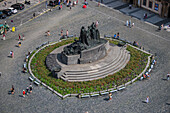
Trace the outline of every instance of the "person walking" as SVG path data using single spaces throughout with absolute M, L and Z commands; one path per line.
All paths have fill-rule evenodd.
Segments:
M 170 75 L 168 72 L 167 77 L 168 82 L 169 81 Z
M 20 34 L 18 34 L 19 38 L 19 42 L 21 39 L 21 38 Z
M 114 34 L 114 38 L 116 38 L 116 34 Z
M 100 2 L 98 2 L 98 7 L 100 7 Z
M 96 28 L 97 28 L 99 23 L 97 19 L 96 24 Z
M 61 36 L 63 36 L 63 29 L 61 29 Z
M 5 34 L 3 34 L 3 40 L 7 39 L 5 38 Z
M 131 29 L 131 19 L 129 19 L 129 26 Z
M 29 89 L 30 89 L 30 93 L 32 93 L 32 90 L 33 88 L 30 82 Z
M 18 41 L 18 46 L 20 49 L 21 45 L 21 41 Z
M 68 29 L 66 32 L 66 36 L 68 36 L 69 32 L 68 34 Z
M 109 93 L 109 100 L 113 99 L 112 98 L 112 93 Z
M 10 55 L 12 59 L 12 51 L 10 51 Z
M 134 27 L 134 23 L 132 23 L 132 27 Z
M 12 94 L 14 94 L 14 90 L 15 92 L 14 87 L 12 84 L 11 93 Z
M 26 91 L 26 95 L 28 95 L 29 89 L 29 87 L 27 85 Z
M 10 51 L 10 54 L 11 58 L 14 58 L 14 52 L 12 51 Z
M 117 38 L 119 38 L 119 31 L 117 34 Z
M 148 95 L 145 101 L 147 102 L 145 103 L 149 103 L 149 97 Z
M 36 15 L 34 14 L 36 13 L 33 13 L 33 17 L 34 19 Z
M 47 34 L 47 36 L 50 36 L 50 31 L 48 29 Z
M 60 0 L 58 0 L 58 5 L 60 5 Z
M 59 10 L 62 10 L 62 3 L 59 7 Z
M 127 19 L 126 24 L 127 28 L 129 23 Z
M 23 90 L 23 97 L 25 97 L 25 90 Z
M 25 38 L 24 35 L 23 33 L 22 39 L 24 42 Z

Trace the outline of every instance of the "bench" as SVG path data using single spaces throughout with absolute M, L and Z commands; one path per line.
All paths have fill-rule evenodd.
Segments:
M 40 82 L 35 81 L 34 82 L 38 87 L 39 83 Z
M 89 95 L 82 95 L 81 98 L 89 98 L 91 96 Z
M 109 92 L 102 92 L 101 95 L 105 95 L 110 93 Z
M 32 82 L 34 79 L 31 77 L 27 78 Z
M 151 72 L 151 68 L 147 71 L 150 73 Z
M 71 38 L 75 36 L 73 35 L 68 35 L 67 38 Z
M 120 38 L 118 39 L 125 42 L 126 42 L 126 39 Z
M 99 94 L 92 94 L 91 97 L 99 96 Z
M 117 90 L 110 90 L 112 91 L 108 91 L 111 93 L 117 92 Z
M 40 44 L 36 49 L 38 50 L 41 46 Z
M 109 35 L 104 35 L 104 38 L 113 38 L 113 36 Z
M 119 90 L 117 91 L 120 91 L 126 88 L 127 87 L 122 87 L 117 89 Z

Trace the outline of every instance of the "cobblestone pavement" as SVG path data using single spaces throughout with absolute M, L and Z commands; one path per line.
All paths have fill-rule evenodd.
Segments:
M 23 3 L 24 5 L 25 0 L 6 0 L 6 2 L 6 4 L 7 2 L 6 7 L 4 3 L 5 1 L 1 2 L 0 3 L 0 10 L 5 9 L 9 7 L 13 4 L 18 3 Z M 29 5 L 25 5 L 26 8 L 28 8 L 32 6 L 41 2 L 46 1 L 44 0 L 28 0 L 26 1 L 30 1 L 31 4 Z M 47 0 L 47 1 L 48 1 L 49 0 Z
M 109 7 L 112 8 L 113 8 L 120 11 L 121 12 L 125 14 L 136 18 L 142 21 L 145 21 L 153 24 L 157 26 L 163 25 L 162 24 L 166 25 L 170 24 L 167 22 L 170 22 L 170 19 L 168 18 L 162 18 L 157 14 L 147 10 L 143 8 L 133 7 L 133 5 L 131 9 L 129 9 L 129 4 L 124 2 L 121 0 L 103 0 L 103 4 L 104 4 Z M 145 19 L 143 18 L 144 14 L 145 13 L 149 14 L 148 15 L 147 19 Z M 95 0 L 100 2 L 102 1 L 100 0 Z
M 0 109 L 1 113 L 21 113 L 23 112 L 44 113 L 48 112 L 53 113 L 57 112 L 62 113 L 84 113 L 87 111 L 90 113 L 107 113 L 111 112 L 120 113 L 166 113 L 170 112 L 170 81 L 163 80 L 166 78 L 166 74 L 169 72 L 170 60 L 170 51 L 169 47 L 170 37 L 170 33 L 163 31 L 158 31 L 156 27 L 145 23 L 134 18 L 131 18 L 131 21 L 136 23 L 134 28 L 127 28 L 125 25 L 125 21 L 130 18 L 130 17 L 123 14 L 112 9 L 102 6 L 98 8 L 95 2 L 88 1 L 89 5 L 87 9 L 82 9 L 81 1 L 79 1 L 79 5 L 73 7 L 71 12 L 69 8 L 63 7 L 62 11 L 54 10 L 18 28 L 19 30 L 13 33 L 8 33 L 5 41 L 0 41 L 0 72 L 2 72 L 2 76 L 0 78 Z M 110 101 L 106 101 L 107 96 L 104 96 L 86 99 L 78 99 L 74 97 L 68 98 L 62 100 L 57 96 L 50 91 L 45 88 L 41 86 L 37 87 L 38 86 L 33 85 L 33 93 L 28 95 L 24 99 L 22 96 L 22 90 L 26 88 L 29 85 L 30 81 L 28 80 L 29 74 L 25 74 L 21 72 L 24 61 L 25 55 L 28 51 L 32 51 L 41 44 L 47 41 L 55 41 L 59 39 L 59 35 L 62 27 L 65 34 L 67 29 L 69 30 L 69 34 L 76 34 L 79 36 L 80 29 L 83 25 L 86 27 L 96 20 L 100 21 L 99 22 L 99 30 L 102 36 L 106 34 L 114 35 L 112 34 L 119 32 L 120 36 L 128 40 L 132 41 L 136 40 L 140 45 L 145 47 L 146 50 L 151 50 L 152 53 L 157 53 L 157 65 L 153 70 L 151 74 L 151 78 L 149 80 L 141 81 L 136 82 L 131 85 L 127 86 L 126 90 L 119 92 L 113 94 L 113 99 Z M 22 43 L 21 49 L 16 47 L 18 35 L 18 33 L 25 35 L 25 39 Z M 15 95 L 9 95 L 8 92 L 13 84 L 15 88 Z M 14 59 L 9 58 L 8 55 L 11 50 L 15 51 L 14 52 Z M 150 102 L 146 104 L 142 102 L 148 95 L 150 98 Z M 47 30 L 51 30 L 51 36 L 48 38 L 44 35 Z

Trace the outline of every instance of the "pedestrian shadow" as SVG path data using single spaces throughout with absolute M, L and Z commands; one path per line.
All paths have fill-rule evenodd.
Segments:
M 11 58 L 11 56 L 6 56 L 9 58 Z
M 141 101 L 144 103 L 147 103 L 146 100 Z
M 8 91 L 8 94 L 11 95 L 13 93 L 10 91 Z
M 19 48 L 19 46 L 17 45 L 14 46 Z
M 167 81 L 167 79 L 163 78 L 162 79 L 162 80 Z
M 160 32 L 160 30 L 158 29 L 154 30 L 157 32 Z
M 104 98 L 105 101 L 109 101 L 109 98 Z
M 19 95 L 19 97 L 23 97 L 23 95 Z
M 167 105 L 170 105 L 170 102 L 166 102 Z

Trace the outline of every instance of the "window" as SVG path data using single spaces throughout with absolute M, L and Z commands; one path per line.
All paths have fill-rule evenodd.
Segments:
M 143 5 L 147 6 L 146 5 L 146 0 L 143 0 Z
M 152 3 L 153 2 L 149 1 L 149 8 L 152 8 Z
M 155 8 L 154 8 L 157 12 L 159 8 L 159 4 L 155 3 Z

